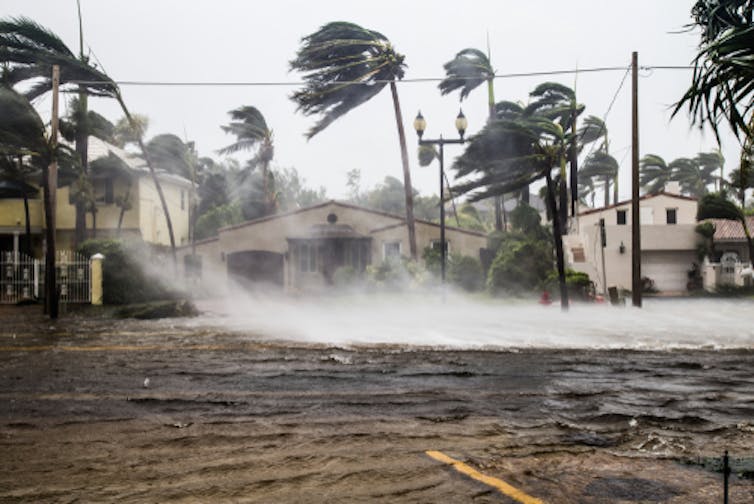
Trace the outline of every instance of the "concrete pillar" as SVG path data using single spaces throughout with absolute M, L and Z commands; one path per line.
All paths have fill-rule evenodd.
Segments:
M 98 253 L 91 257 L 90 275 L 91 291 L 91 305 L 102 305 L 103 301 L 103 284 L 102 263 L 104 256 Z

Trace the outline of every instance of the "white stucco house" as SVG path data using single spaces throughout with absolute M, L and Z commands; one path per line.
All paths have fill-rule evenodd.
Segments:
M 681 194 L 677 183 L 669 183 L 663 193 L 641 196 L 640 201 L 641 249 L 641 275 L 651 280 L 656 290 L 666 294 L 686 293 L 690 270 L 700 267 L 697 252 L 698 244 L 701 238 L 695 231 L 696 226 L 697 200 Z M 564 237 L 565 256 L 568 267 L 588 274 L 594 282 L 598 292 L 605 293 L 609 287 L 630 290 L 632 285 L 631 252 L 631 201 L 627 200 L 607 207 L 583 210 L 572 220 L 570 232 Z M 604 222 L 604 244 L 601 235 L 601 222 Z

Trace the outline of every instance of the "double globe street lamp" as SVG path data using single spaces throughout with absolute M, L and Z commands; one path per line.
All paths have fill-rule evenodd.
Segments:
M 444 186 L 444 144 L 461 144 L 465 143 L 464 135 L 467 128 L 468 122 L 461 109 L 455 121 L 455 126 L 459 134 L 459 139 L 445 139 L 441 136 L 437 139 L 422 139 L 427 123 L 419 110 L 413 124 L 418 136 L 418 143 L 420 146 L 429 145 L 435 145 L 439 146 L 438 153 L 439 162 L 440 204 L 440 239 L 441 261 L 441 282 L 445 283 L 446 272 L 447 244 L 445 238 L 445 209 Z

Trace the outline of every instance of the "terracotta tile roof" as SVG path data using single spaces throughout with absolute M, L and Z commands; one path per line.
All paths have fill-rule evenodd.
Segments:
M 715 232 L 713 238 L 714 241 L 745 241 L 746 237 L 741 223 L 737 221 L 720 219 L 707 219 L 708 222 L 712 222 L 715 226 Z M 747 227 L 751 233 L 754 229 L 754 216 L 747 216 Z

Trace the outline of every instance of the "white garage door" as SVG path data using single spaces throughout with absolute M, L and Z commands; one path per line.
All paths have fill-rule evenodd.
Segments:
M 688 276 L 687 272 L 692 268 L 692 264 L 697 260 L 695 253 L 686 251 L 681 252 L 667 251 L 660 252 L 644 252 L 642 255 L 642 277 L 648 277 L 655 281 L 655 288 L 660 291 L 685 291 L 688 280 Z

